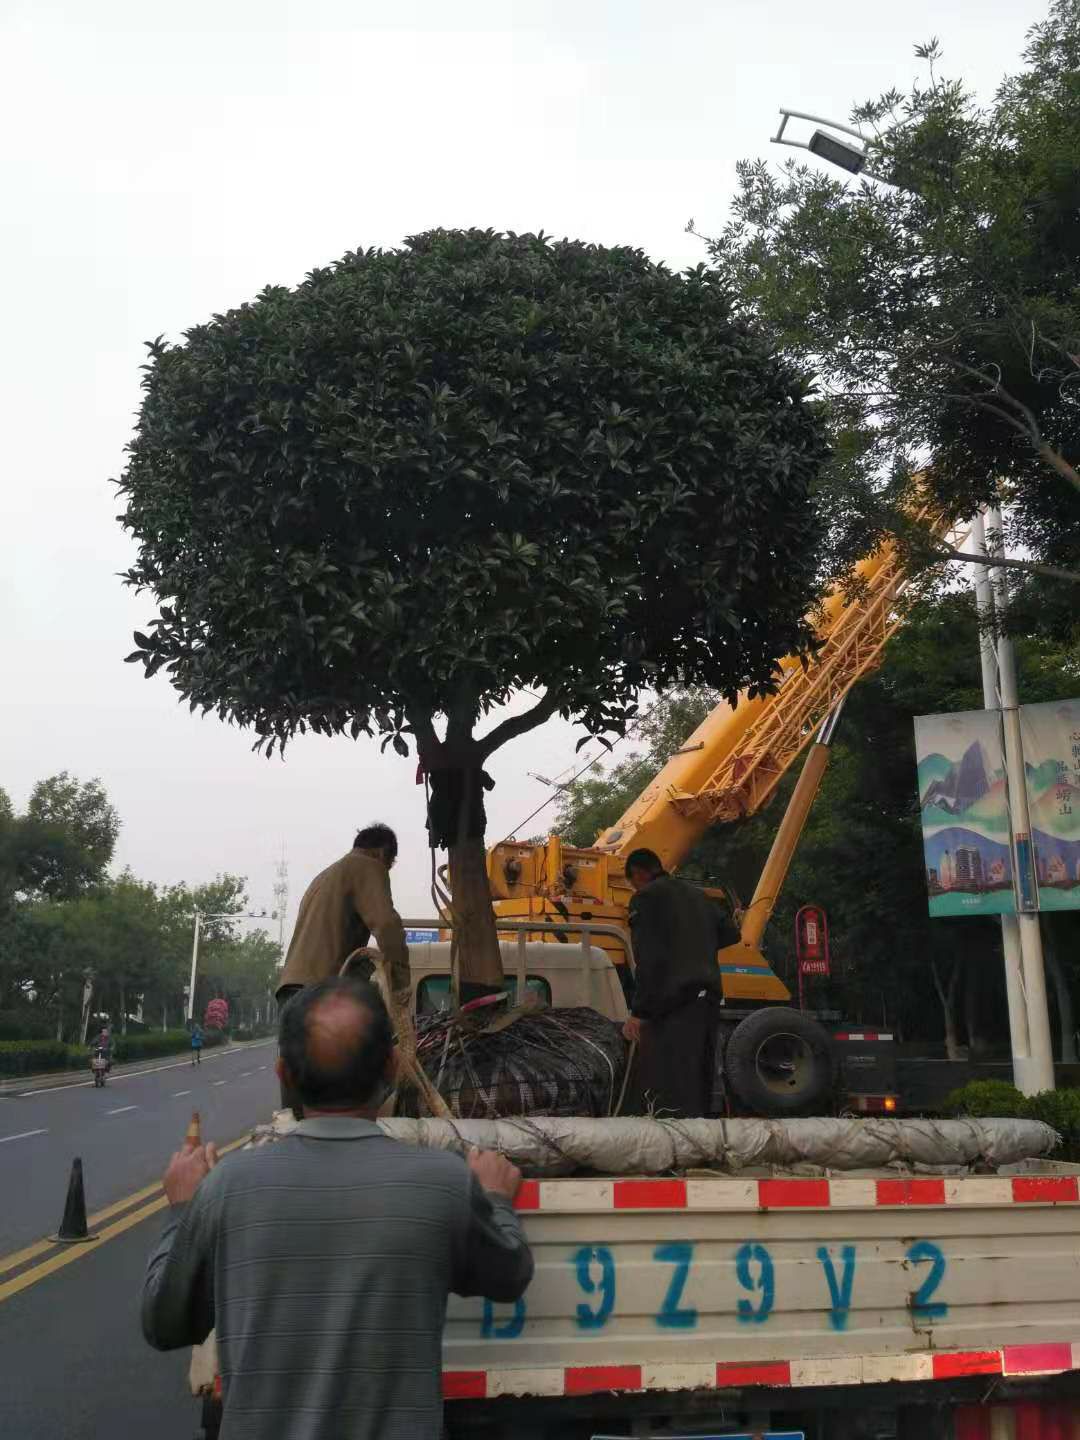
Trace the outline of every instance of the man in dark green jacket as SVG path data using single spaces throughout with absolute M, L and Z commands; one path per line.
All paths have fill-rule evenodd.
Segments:
M 636 967 L 636 978 L 631 1017 L 623 1028 L 627 1038 L 640 1043 L 639 1083 L 643 1101 L 661 1116 L 691 1118 L 709 1114 L 718 1004 L 721 993 L 716 951 L 739 938 L 723 910 L 697 888 L 667 873 L 655 852 L 640 848 L 627 857 L 626 875 L 635 891 L 628 910 Z

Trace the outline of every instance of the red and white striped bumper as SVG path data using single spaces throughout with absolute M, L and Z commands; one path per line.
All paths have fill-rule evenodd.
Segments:
M 539 1369 L 493 1369 L 443 1372 L 443 1390 L 446 1400 L 476 1400 L 510 1396 L 574 1396 L 600 1392 L 765 1387 L 797 1388 L 958 1379 L 969 1376 L 1026 1377 L 1055 1374 L 1080 1367 L 1080 1341 L 1004 1347 L 1000 1350 L 941 1352 L 873 1356 L 846 1356 L 756 1363 L 709 1363 L 591 1366 Z

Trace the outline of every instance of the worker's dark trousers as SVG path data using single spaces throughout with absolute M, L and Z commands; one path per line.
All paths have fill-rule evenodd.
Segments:
M 281 1103 L 282 1109 L 291 1109 L 295 1117 L 298 1121 L 303 1118 L 302 1106 L 298 1095 L 282 1079 L 280 1083 Z M 275 995 L 279 1018 L 284 1007 L 291 997 L 305 987 L 298 984 L 288 984 L 280 987 Z
M 707 994 L 692 999 L 658 1020 L 651 1020 L 643 1026 L 639 1070 L 642 1111 L 656 1114 L 658 1118 L 702 1118 L 710 1113 L 717 1024 L 716 1001 Z

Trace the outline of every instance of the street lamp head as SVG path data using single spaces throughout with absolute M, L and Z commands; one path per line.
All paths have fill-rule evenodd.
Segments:
M 856 175 L 863 170 L 868 158 L 866 152 L 859 147 L 819 129 L 814 132 L 808 144 L 809 150 L 820 158 Z

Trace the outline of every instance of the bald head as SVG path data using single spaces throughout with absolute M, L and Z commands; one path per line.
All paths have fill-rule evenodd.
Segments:
M 283 1008 L 279 1030 L 280 1057 L 288 1081 L 296 1090 L 306 1110 L 353 1110 L 377 1103 L 389 1070 L 394 1038 L 381 992 L 369 982 L 350 977 L 329 979 L 299 991 Z

